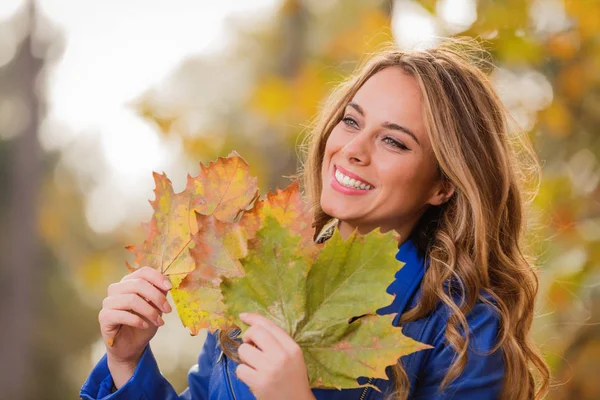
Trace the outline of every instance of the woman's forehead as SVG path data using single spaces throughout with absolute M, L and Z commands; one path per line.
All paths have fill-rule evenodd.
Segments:
M 420 136 L 425 134 L 422 102 L 423 102 L 422 94 L 416 79 L 397 67 L 388 67 L 374 74 L 361 86 L 353 97 L 351 103 L 357 104 L 364 112 L 365 118 L 383 122 L 397 123 L 409 127 L 415 134 Z
M 422 95 L 418 84 L 415 78 L 397 67 L 387 67 L 368 78 L 362 86 L 358 90 L 353 99 L 358 100 L 362 98 L 367 99 L 373 102 L 380 100 L 380 103 L 387 102 L 391 102 L 406 105 L 409 103 L 419 106 L 422 100 Z

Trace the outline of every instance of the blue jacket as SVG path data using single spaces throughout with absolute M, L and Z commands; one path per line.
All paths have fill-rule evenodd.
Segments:
M 432 345 L 432 349 L 420 351 L 400 358 L 410 381 L 410 399 L 497 399 L 501 391 L 504 372 L 502 351 L 487 354 L 494 346 L 499 329 L 499 319 L 493 308 L 480 301 L 467 316 L 471 338 L 467 363 L 461 375 L 441 392 L 439 387 L 456 354 L 444 338 L 448 312 L 445 306 L 441 305 L 426 318 L 402 324 L 404 334 L 418 341 Z M 80 398 L 87 400 L 97 399 L 112 400 L 130 399 L 141 400 L 246 400 L 254 398 L 248 387 L 234 374 L 237 364 L 223 354 L 218 342 L 218 335 L 209 333 L 198 359 L 198 364 L 191 368 L 188 378 L 189 387 L 179 396 L 166 379 L 162 376 L 149 346 L 145 350 L 132 378 L 118 390 L 111 394 L 112 380 L 105 355 L 95 367 L 81 389 Z M 396 296 L 389 306 L 376 311 L 381 314 L 397 313 L 393 323 L 396 327 L 400 315 L 415 305 L 420 295 L 420 287 L 425 267 L 423 258 L 411 241 L 405 241 L 395 257 L 406 264 L 396 273 L 395 280 L 386 290 Z M 313 389 L 313 393 L 318 400 L 362 399 L 366 400 L 381 399 L 394 388 L 391 380 L 375 379 L 371 382 L 380 388 L 381 392 L 368 388 L 338 390 Z M 358 378 L 359 383 L 365 383 L 367 378 Z M 391 378 L 391 367 L 386 371 Z

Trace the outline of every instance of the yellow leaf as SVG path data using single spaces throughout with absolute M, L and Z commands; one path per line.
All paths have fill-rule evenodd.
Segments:
M 255 200 L 258 194 L 256 178 L 251 177 L 248 164 L 234 152 L 227 158 L 220 158 L 206 167 L 202 165 L 200 173 L 195 177 L 188 176 L 187 186 L 183 192 L 175 194 L 170 181 L 165 175 L 154 174 L 156 185 L 155 200 L 150 202 L 155 212 L 147 228 L 147 237 L 142 245 L 126 247 L 136 256 L 134 266 L 127 265 L 131 271 L 145 265 L 159 270 L 166 275 L 184 275 L 194 270 L 194 262 L 189 252 L 196 244 L 190 239 L 198 230 L 196 214 L 211 215 L 222 221 L 233 221 L 239 213 Z M 177 286 L 182 277 L 173 279 L 174 287 Z

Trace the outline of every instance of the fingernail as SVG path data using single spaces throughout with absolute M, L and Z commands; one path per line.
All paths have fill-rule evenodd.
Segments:
M 163 286 L 166 288 L 164 289 L 170 290 L 172 287 L 172 285 L 170 281 L 166 280 L 164 281 L 163 282 Z
M 240 319 L 241 317 L 242 319 L 247 317 L 248 315 L 248 313 L 247 313 L 243 312 L 245 313 L 240 313 L 239 315 Z
M 145 329 L 149 328 L 148 327 L 148 323 L 144 321 L 142 323 L 142 327 Z
M 164 311 L 168 313 L 172 311 L 172 309 L 169 303 L 167 302 L 169 301 L 165 301 L 165 302 L 162 307 Z
M 157 322 L 158 326 L 162 326 L 164 323 L 163 318 L 162 320 L 161 316 L 158 316 L 157 318 Z

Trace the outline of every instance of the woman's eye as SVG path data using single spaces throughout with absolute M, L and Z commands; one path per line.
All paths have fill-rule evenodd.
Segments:
M 358 128 L 358 124 L 353 118 L 349 117 L 344 117 L 342 120 L 346 125 L 354 128 Z
M 403 150 L 409 150 L 404 144 L 390 137 L 386 137 L 382 140 L 386 143 L 399 148 Z

